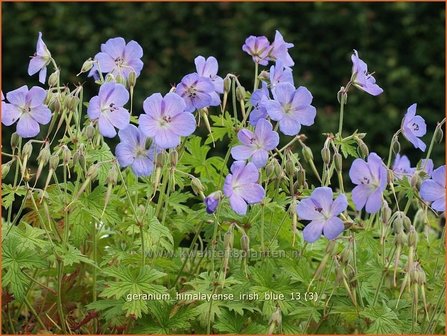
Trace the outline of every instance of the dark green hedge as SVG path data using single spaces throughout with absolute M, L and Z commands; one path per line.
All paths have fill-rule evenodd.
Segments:
M 324 139 L 320 133 L 324 131 L 336 131 L 338 119 L 337 91 L 349 78 L 351 70 L 350 52 L 355 48 L 368 64 L 385 93 L 376 98 L 359 91 L 351 92 L 346 112 L 346 131 L 359 129 L 368 133 L 366 140 L 371 149 L 385 156 L 392 135 L 398 127 L 407 107 L 416 101 L 419 105 L 418 112 L 426 118 L 431 133 L 436 122 L 444 116 L 445 75 L 444 70 L 444 28 L 445 12 L 443 3 L 35 3 L 3 3 L 2 35 L 3 39 L 3 88 L 4 93 L 24 84 L 37 84 L 37 76 L 29 78 L 26 73 L 29 56 L 33 54 L 38 31 L 42 31 L 47 45 L 63 70 L 62 78 L 65 83 L 88 82 L 93 96 L 95 88 L 85 76 L 75 77 L 83 61 L 97 52 L 101 43 L 114 36 L 137 40 L 144 48 L 144 67 L 136 95 L 136 107 L 151 93 L 159 91 L 164 93 L 185 74 L 194 71 L 193 58 L 198 55 L 215 55 L 220 62 L 221 75 L 232 71 L 239 75 L 249 89 L 254 68 L 250 57 L 242 52 L 241 47 L 248 34 L 265 35 L 272 39 L 276 28 L 282 32 L 286 40 L 296 44 L 291 53 L 295 61 L 294 74 L 296 85 L 306 85 L 313 94 L 318 113 L 316 126 L 306 130 L 317 157 Z M 402 148 L 414 161 L 422 155 L 402 140 Z M 435 148 L 434 157 L 437 166 L 444 162 L 444 147 L 440 145 Z M 3 129 L 4 143 L 8 145 L 9 130 Z M 428 134 L 423 140 L 430 142 Z

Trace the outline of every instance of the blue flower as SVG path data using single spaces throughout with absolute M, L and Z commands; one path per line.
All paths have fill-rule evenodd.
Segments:
M 426 124 L 424 119 L 420 116 L 416 114 L 417 104 L 415 103 L 408 108 L 401 125 L 401 130 L 405 138 L 417 148 L 421 149 L 424 152 L 426 148 L 426 144 L 422 140 L 418 139 L 426 134 Z

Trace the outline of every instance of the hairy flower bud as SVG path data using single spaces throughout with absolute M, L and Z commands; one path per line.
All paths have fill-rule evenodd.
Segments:
M 381 219 L 384 224 L 387 225 L 391 217 L 392 211 L 387 202 L 384 199 L 381 211 Z
M 269 324 L 273 326 L 281 326 L 282 322 L 282 316 L 280 307 L 277 307 L 275 311 L 276 312 L 273 312 L 270 318 Z M 274 331 L 272 330 L 269 334 L 270 334 Z
M 204 188 L 201 182 L 198 178 L 194 177 L 192 177 L 191 182 L 191 187 L 196 195 L 203 194 Z
M 342 158 L 341 154 L 337 152 L 338 153 L 334 153 L 333 157 L 335 169 L 337 172 L 341 172 L 342 170 Z
M 240 241 L 241 249 L 245 252 L 247 253 L 249 250 L 249 237 L 244 233 L 241 237 Z
M 436 127 L 435 131 L 434 138 L 437 143 L 441 143 L 443 139 L 444 134 L 442 128 L 438 127 Z
M 51 74 L 48 79 L 48 83 L 49 87 L 54 87 L 58 85 L 60 76 L 60 70 L 58 69 Z
M 307 146 L 303 146 L 302 150 L 302 154 L 305 160 L 310 163 L 311 162 L 312 162 L 314 158 L 313 155 L 312 150 Z
M 95 135 L 95 127 L 91 124 L 88 124 L 84 130 L 85 135 L 88 140 L 92 140 Z
M 68 146 L 64 145 L 63 147 L 62 145 L 62 155 L 63 163 L 64 165 L 68 165 L 72 157 L 70 149 L 69 150 Z
M 410 229 L 408 233 L 408 246 L 411 247 L 415 247 L 417 243 L 418 239 L 418 235 L 414 227 L 415 226 L 410 226 Z
M 231 87 L 231 81 L 232 81 L 230 77 L 229 78 L 228 76 L 224 78 L 224 92 L 227 93 L 230 91 Z
M 4 179 L 7 175 L 9 173 L 10 169 L 11 166 L 13 161 L 10 161 L 6 163 L 1 165 L 1 177 Z
M 37 162 L 40 164 L 45 165 L 47 164 L 49 160 L 51 155 L 50 148 L 49 144 L 47 143 L 44 148 L 40 151 L 37 158 Z
M 23 146 L 22 153 L 22 157 L 25 158 L 29 158 L 31 156 L 33 148 L 31 141 L 29 141 Z
M 239 101 L 243 101 L 245 97 L 246 92 L 244 87 L 240 86 L 239 85 L 236 89 L 236 96 L 238 100 Z
M 88 171 L 87 172 L 87 177 L 91 179 L 91 180 L 95 179 L 98 173 L 99 168 L 100 164 L 98 163 L 96 163 L 89 167 Z
M 175 167 L 177 165 L 178 161 L 178 153 L 175 149 L 173 150 L 169 153 L 170 163 L 172 167 Z
M 66 104 L 67 108 L 71 111 L 75 111 L 77 108 L 80 102 L 80 100 L 77 96 L 71 95 L 70 94 L 67 98 Z
M 82 73 L 84 73 L 91 70 L 95 62 L 90 58 L 85 61 L 84 62 L 79 73 L 77 74 L 80 75 Z
M 116 185 L 118 177 L 118 170 L 116 166 L 117 165 L 112 165 L 110 170 L 109 170 L 108 174 L 106 178 L 106 182 L 107 184 Z
M 326 247 L 326 253 L 332 256 L 334 256 L 336 254 L 336 250 L 337 244 L 335 241 L 336 240 L 329 240 L 329 241 Z
M 324 146 L 321 151 L 321 156 L 323 161 L 325 165 L 329 165 L 331 160 L 331 156 L 330 149 L 326 146 Z
M 394 241 L 396 246 L 398 245 L 402 246 L 406 244 L 407 240 L 407 235 L 402 231 L 395 235 L 395 237 Z
M 267 82 L 270 80 L 270 73 L 268 71 L 262 70 L 258 76 L 258 79 L 262 81 Z
M 14 132 L 11 137 L 11 146 L 12 150 L 18 149 L 17 148 L 19 145 L 21 138 L 16 132 Z
M 225 250 L 234 248 L 233 247 L 234 239 L 234 232 L 232 224 L 229 229 L 224 235 L 224 243 L 223 241 L 224 248 Z
M 49 160 L 49 166 L 51 170 L 55 171 L 57 168 L 59 164 L 59 155 L 57 153 L 53 153 L 55 154 L 52 154 Z
M 128 84 L 130 88 L 134 88 L 136 84 L 136 72 L 132 70 L 129 74 L 128 79 Z
M 363 158 L 366 158 L 369 154 L 369 150 L 366 144 L 363 140 L 359 139 L 357 139 L 357 142 L 360 153 Z
M 296 168 L 294 162 L 291 160 L 287 160 L 285 166 L 285 171 L 288 176 L 293 176 L 295 174 Z
M 423 209 L 419 209 L 416 213 L 413 221 L 416 228 L 417 227 L 424 227 L 428 221 L 426 213 Z

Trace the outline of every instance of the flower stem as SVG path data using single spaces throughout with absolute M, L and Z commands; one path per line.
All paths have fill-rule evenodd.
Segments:
M 401 132 L 400 128 L 393 136 L 391 142 L 389 150 L 389 153 L 387 163 L 387 168 L 389 168 L 391 164 L 391 161 L 393 150 L 394 145 L 397 141 L 398 143 L 398 137 Z
M 253 92 L 255 92 L 257 90 L 259 81 L 258 74 L 258 63 L 255 62 L 255 72 L 254 85 Z
M 342 136 L 343 123 L 344 115 L 344 108 L 345 102 L 344 104 L 343 98 L 340 102 L 340 114 L 339 123 L 338 134 L 341 140 Z
M 428 160 L 430 158 L 432 150 L 434 146 L 434 142 L 435 142 L 438 131 L 440 130 L 446 121 L 446 118 L 445 118 L 440 122 L 438 123 L 433 134 L 429 147 L 428 152 L 427 150 L 426 160 Z M 426 167 L 421 167 L 424 168 Z
M 62 296 L 62 292 L 63 272 L 63 263 L 61 260 L 57 260 L 57 284 L 58 288 L 57 293 L 57 306 L 60 322 L 62 328 L 63 334 L 67 334 L 66 326 L 65 321 L 65 316 L 63 311 Z

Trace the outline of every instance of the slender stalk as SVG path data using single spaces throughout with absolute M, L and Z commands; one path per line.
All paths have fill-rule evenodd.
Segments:
M 440 130 L 446 121 L 446 118 L 445 118 L 440 122 L 438 123 L 433 134 L 429 147 L 427 152 L 426 159 L 427 160 L 430 158 L 432 150 L 433 149 L 436 138 L 436 136 L 438 132 L 438 130 Z
M 343 99 L 343 97 L 340 101 L 340 114 L 339 123 L 338 134 L 341 140 L 342 136 L 343 123 L 344 115 L 344 107 L 345 103 Z
M 59 316 L 61 326 L 63 333 L 63 334 L 67 334 L 66 326 L 65 321 L 65 316 L 63 310 L 62 297 L 62 293 L 63 271 L 63 263 L 61 260 L 57 260 L 57 288 L 58 286 L 57 295 L 57 308 Z
M 254 84 L 253 93 L 257 90 L 259 81 L 258 74 L 258 63 L 255 62 L 255 73 Z
M 32 305 L 29 301 L 27 297 L 25 295 L 24 300 L 25 303 L 37 320 L 42 329 L 48 332 L 48 331 L 45 325 L 37 313 Z

